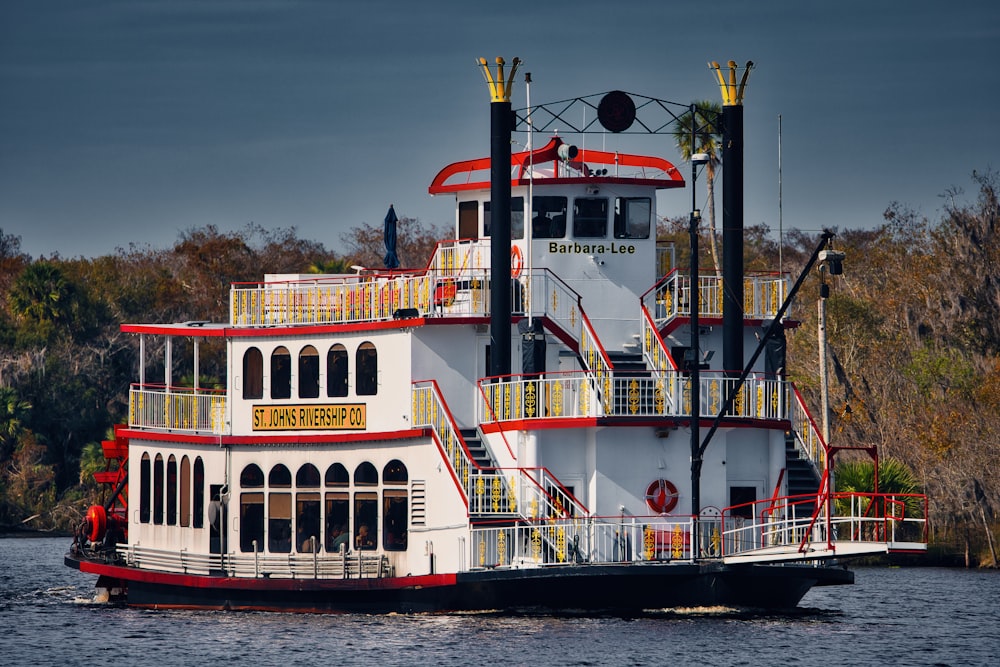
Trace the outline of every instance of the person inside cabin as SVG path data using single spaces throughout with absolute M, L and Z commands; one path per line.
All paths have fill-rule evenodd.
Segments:
M 349 549 L 350 534 L 346 525 L 341 525 L 334 529 L 334 538 L 331 544 L 331 548 L 333 552 L 340 552 L 342 545 L 345 551 Z
M 356 548 L 361 549 L 374 548 L 374 542 L 369 533 L 369 527 L 365 524 L 361 524 L 358 529 L 358 533 L 355 539 L 355 544 Z

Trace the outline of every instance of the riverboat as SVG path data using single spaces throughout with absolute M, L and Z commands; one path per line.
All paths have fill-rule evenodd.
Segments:
M 788 274 L 678 271 L 656 239 L 657 197 L 687 185 L 677 166 L 660 157 L 579 147 L 553 135 L 543 147 L 503 153 L 447 165 L 430 183 L 429 194 L 456 198 L 454 240 L 439 243 L 427 267 L 357 270 L 349 275 L 272 275 L 230 287 L 229 321 L 121 325 L 138 339 L 137 381 L 130 389 L 128 419 L 104 445 L 108 502 L 90 508 L 65 562 L 95 577 L 102 597 L 138 607 L 325 612 L 402 612 L 468 610 L 630 611 L 685 606 L 794 607 L 812 586 L 853 583 L 842 561 L 853 556 L 926 549 L 924 498 L 832 492 L 830 452 L 796 387 L 786 379 L 782 332 L 794 324 L 786 309 L 793 290 Z M 224 391 L 199 386 L 199 352 L 206 340 L 224 346 L 229 366 Z M 730 343 L 754 345 L 759 337 L 771 342 L 765 354 L 741 354 L 742 373 L 710 367 Z M 739 283 L 744 291 L 736 327 L 723 314 L 724 287 Z M 193 386 L 177 386 L 180 376 L 194 378 Z M 611 105 L 629 104 L 616 92 Z

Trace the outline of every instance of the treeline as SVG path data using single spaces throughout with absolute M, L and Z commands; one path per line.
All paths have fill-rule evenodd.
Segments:
M 105 468 L 100 441 L 110 437 L 113 424 L 127 422 L 128 386 L 138 378 L 138 337 L 121 333 L 120 323 L 207 321 L 228 321 L 230 283 L 261 280 L 265 273 L 352 273 L 351 265 L 381 267 L 384 249 L 382 226 L 361 225 L 343 236 L 337 250 L 326 249 L 321 243 L 299 239 L 294 229 L 267 230 L 252 224 L 239 231 L 225 234 L 212 226 L 183 232 L 173 247 L 164 250 L 134 245 L 95 259 L 32 258 L 21 252 L 20 238 L 0 229 L 0 526 L 66 530 L 75 527 L 100 493 L 92 473 Z M 398 255 L 410 266 L 424 266 L 442 232 L 405 216 L 398 221 Z M 202 347 L 200 386 L 225 386 L 225 350 L 207 340 Z M 178 383 L 191 385 L 193 378 L 179 378 Z
M 930 496 L 931 540 L 940 550 L 965 556 L 971 564 L 995 562 L 993 538 L 1000 501 L 1000 236 L 996 173 L 973 174 L 974 193 L 948 190 L 941 218 L 933 221 L 899 204 L 891 204 L 877 228 L 835 230 L 834 248 L 846 254 L 843 275 L 824 277 L 831 289 L 826 303 L 830 372 L 831 443 L 839 447 L 877 446 L 880 458 L 902 465 L 913 485 Z M 294 230 L 267 230 L 253 226 L 229 235 L 211 227 L 186 231 L 170 250 L 133 247 L 96 259 L 29 258 L 20 252 L 19 238 L 0 232 L 0 523 L 14 526 L 33 516 L 31 527 L 64 528 L 73 526 L 98 493 L 91 472 L 104 466 L 100 445 L 114 423 L 125 422 L 129 383 L 137 377 L 137 339 L 119 332 L 120 323 L 227 319 L 230 282 L 259 280 L 264 273 L 350 272 L 351 265 L 382 267 L 382 225 L 353 228 L 335 251 L 297 237 Z M 788 332 L 789 373 L 820 422 L 817 322 L 820 274 L 815 270 L 807 277 L 790 314 L 800 325 Z M 436 241 L 450 234 L 403 217 L 398 228 L 403 266 L 424 266 Z M 768 227 L 761 225 L 746 229 L 745 250 L 747 271 L 772 271 L 778 268 L 779 247 Z M 818 235 L 794 231 L 787 234 L 781 249 L 782 269 L 796 279 L 818 242 Z M 658 236 L 675 244 L 678 266 L 688 265 L 689 243 L 685 219 L 661 223 Z M 200 385 L 225 384 L 224 350 L 202 349 Z M 866 458 L 850 448 L 838 454 L 838 464 Z M 707 237 L 702 239 L 701 267 L 712 267 Z

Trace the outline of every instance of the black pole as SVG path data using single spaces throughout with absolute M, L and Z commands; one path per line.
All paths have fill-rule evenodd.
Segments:
M 722 115 L 722 163 L 724 168 L 723 187 L 723 358 L 724 370 L 731 376 L 737 375 L 744 365 L 743 255 L 743 105 L 724 105 Z
M 699 460 L 707 448 L 712 438 L 720 426 L 722 419 L 730 410 L 735 398 L 752 370 L 755 363 L 771 338 L 784 326 L 782 319 L 784 315 L 801 286 L 817 260 L 821 251 L 825 248 L 834 235 L 828 229 L 821 233 L 820 241 L 799 277 L 761 338 L 755 351 L 750 357 L 735 383 L 731 385 L 722 408 L 714 420 L 703 442 L 698 450 Z
M 697 165 L 692 156 L 697 150 L 697 123 L 696 106 L 691 103 L 690 110 L 691 134 L 691 181 L 692 201 L 689 234 L 690 232 L 690 347 L 685 364 L 688 368 L 691 391 L 691 416 L 690 420 L 691 438 L 691 513 L 696 521 L 700 511 L 700 480 L 702 465 L 702 459 L 700 447 L 700 356 L 699 307 L 699 233 L 700 213 L 697 206 L 695 186 L 697 173 Z M 697 525 L 691 537 L 692 555 L 696 558 L 698 552 L 697 541 Z
M 510 101 L 492 101 L 491 106 L 491 191 L 490 214 L 491 257 L 490 376 L 505 376 L 511 374 L 511 251 L 510 227 L 511 223 L 511 150 L 512 110 Z

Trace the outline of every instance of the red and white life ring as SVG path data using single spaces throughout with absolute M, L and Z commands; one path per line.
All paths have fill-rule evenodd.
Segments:
M 523 266 L 523 257 L 521 248 L 514 244 L 511 248 L 511 276 L 516 279 L 521 273 Z
M 669 513 L 677 506 L 679 498 L 679 493 L 675 485 L 667 479 L 658 479 L 651 482 L 647 488 L 645 496 L 645 500 L 649 508 L 656 513 L 661 514 Z

